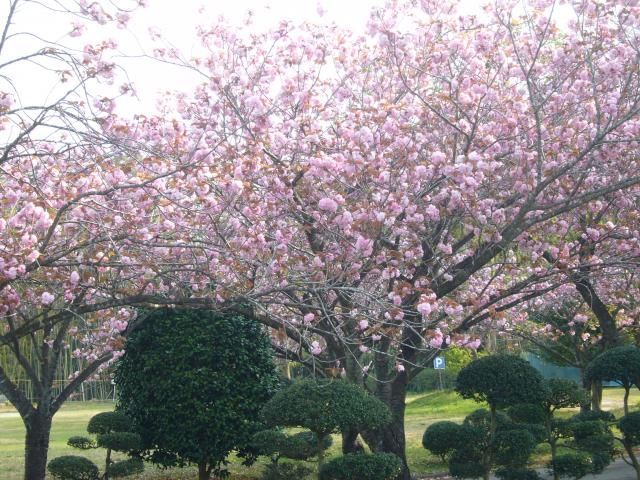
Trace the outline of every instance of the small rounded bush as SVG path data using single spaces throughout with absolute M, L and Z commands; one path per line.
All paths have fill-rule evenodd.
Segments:
M 464 398 L 486 403 L 498 408 L 503 408 L 515 404 L 528 402 L 533 403 L 542 402 L 548 395 L 543 379 L 540 373 L 525 360 L 515 355 L 498 354 L 479 358 L 473 361 L 462 369 L 458 375 L 456 382 L 456 391 Z
M 483 477 L 488 468 L 488 467 L 482 464 L 482 452 L 478 449 L 460 449 L 453 452 L 449 460 L 449 473 L 456 478 L 474 478 Z
M 505 431 L 499 431 L 496 433 L 494 446 L 495 452 L 495 463 L 506 466 L 512 468 L 521 468 L 525 466 L 537 443 L 534 437 L 527 430 L 509 430 Z
M 137 458 L 133 458 L 125 460 L 116 462 L 111 464 L 108 469 L 109 475 L 112 478 L 119 478 L 142 473 L 144 470 L 144 465 L 142 460 Z
M 608 452 L 613 453 L 614 438 L 612 433 L 606 423 L 599 421 L 590 421 L 586 422 L 578 422 L 573 424 L 572 428 L 574 437 L 578 448 L 587 452 L 598 454 Z
M 601 421 L 609 423 L 615 421 L 615 416 L 613 413 L 605 411 L 596 411 L 593 410 L 577 414 L 570 419 L 575 422 L 582 422 Z
M 503 480 L 541 480 L 540 475 L 534 470 L 524 468 L 520 468 L 512 469 L 503 467 L 496 470 L 495 474 L 498 479 Z
M 68 439 L 67 444 L 72 447 L 85 450 L 95 448 L 96 446 L 95 442 L 91 439 L 86 437 L 80 436 L 73 436 Z
M 545 427 L 542 425 L 536 424 L 514 423 L 503 426 L 498 431 L 515 431 L 515 430 L 528 432 L 535 440 L 536 444 L 544 442 L 547 436 Z
M 49 462 L 48 467 L 49 472 L 54 479 L 61 480 L 97 480 L 99 475 L 98 467 L 90 460 L 80 456 L 69 455 L 55 458 Z
M 491 415 L 489 411 L 485 409 L 477 409 L 465 417 L 463 424 L 479 428 L 487 432 L 489 432 L 491 421 Z M 496 414 L 497 429 L 502 429 L 506 428 L 513 423 L 505 413 L 498 411 Z
M 640 444 L 640 412 L 632 412 L 622 418 L 619 423 L 619 428 L 624 435 L 625 441 L 630 443 L 632 445 L 636 445 Z
M 392 480 L 400 474 L 402 470 L 402 461 L 395 455 L 388 453 L 377 453 L 373 454 L 349 454 L 333 459 L 322 466 L 320 470 L 320 480 Z
M 332 437 L 329 435 L 324 436 L 319 443 L 317 435 L 310 431 L 303 431 L 285 438 L 280 453 L 284 457 L 296 460 L 306 460 L 316 456 L 321 452 L 329 448 L 332 444 Z
M 350 428 L 368 429 L 381 426 L 389 422 L 391 417 L 389 410 L 385 404 L 356 385 L 340 380 L 323 381 L 301 380 L 279 391 L 267 402 L 262 411 L 262 416 L 268 425 L 273 426 L 303 427 L 321 435 L 343 431 Z
M 119 412 L 105 412 L 99 413 L 92 417 L 89 422 L 87 428 L 87 432 L 93 434 L 104 434 L 114 432 L 127 432 L 131 430 L 131 420 L 125 415 Z
M 260 431 L 254 434 L 250 443 L 250 447 L 255 450 L 256 455 L 270 456 L 279 454 L 288 437 L 282 431 L 274 429 Z
M 99 447 L 110 449 L 121 452 L 132 452 L 141 450 L 142 447 L 140 435 L 129 432 L 113 432 L 111 433 L 98 434 L 97 439 L 97 443 Z
M 511 420 L 517 423 L 530 424 L 544 424 L 545 420 L 545 413 L 541 405 L 535 404 L 522 403 L 514 405 L 508 408 L 507 414 Z
M 422 443 L 423 447 L 428 450 L 433 454 L 439 456 L 443 462 L 446 461 L 446 456 L 450 454 L 453 450 L 460 447 L 461 441 L 461 425 L 448 421 L 441 421 L 434 423 L 427 428 L 423 434 Z
M 311 469 L 305 466 L 297 464 L 279 462 L 277 463 L 271 463 L 267 464 L 261 477 L 261 480 L 300 480 L 306 477 L 312 473 Z
M 554 470 L 561 478 L 578 479 L 592 472 L 592 460 L 588 455 L 581 453 L 569 453 L 567 454 L 558 455 L 549 465 L 549 468 Z

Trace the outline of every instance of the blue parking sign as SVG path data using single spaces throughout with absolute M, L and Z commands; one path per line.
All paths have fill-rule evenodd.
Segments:
M 433 368 L 436 369 L 445 369 L 446 364 L 445 359 L 444 357 L 435 357 L 433 363 Z

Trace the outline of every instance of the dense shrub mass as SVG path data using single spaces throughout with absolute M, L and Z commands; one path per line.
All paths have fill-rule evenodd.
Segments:
M 319 476 L 320 480 L 392 480 L 402 471 L 402 462 L 397 456 L 387 453 L 378 453 L 374 454 L 350 454 L 338 457 L 328 462 L 321 467 Z
M 53 479 L 60 480 L 97 480 L 99 476 L 99 471 L 97 466 L 90 460 L 84 457 L 72 455 L 68 455 L 55 458 L 48 463 L 48 470 Z
M 433 454 L 439 456 L 443 462 L 446 462 L 447 456 L 462 445 L 463 440 L 462 436 L 463 432 L 463 428 L 458 424 L 448 421 L 442 421 L 431 424 L 425 431 L 423 435 L 422 442 L 423 447 L 428 450 Z
M 259 417 L 260 409 L 273 394 L 280 383 L 273 363 L 270 342 L 257 322 L 239 315 L 226 315 L 200 310 L 159 309 L 142 316 L 142 322 L 130 335 L 125 346 L 125 351 L 116 368 L 115 379 L 119 389 L 119 407 L 132 418 L 137 430 L 141 434 L 145 458 L 165 466 L 180 464 L 184 462 L 198 464 L 201 479 L 207 479 L 211 473 L 222 474 L 225 459 L 232 450 L 248 448 L 253 434 L 265 428 Z

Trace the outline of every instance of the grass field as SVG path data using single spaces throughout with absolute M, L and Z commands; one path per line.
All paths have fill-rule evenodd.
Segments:
M 409 397 L 407 403 L 406 418 L 407 456 L 413 472 L 425 474 L 442 471 L 447 468 L 436 458 L 421 447 L 422 434 L 428 425 L 436 421 L 445 420 L 461 421 L 468 414 L 480 406 L 474 402 L 460 399 L 454 392 L 434 392 Z M 86 426 L 89 418 L 99 412 L 113 410 L 113 403 L 85 402 L 70 402 L 64 406 L 54 418 L 50 448 L 49 459 L 62 455 L 79 453 L 65 444 L 69 436 L 76 435 L 86 435 Z M 0 406 L 0 480 L 22 480 L 22 475 L 24 448 L 24 427 L 17 413 L 12 408 Z M 149 466 L 146 472 L 136 480 L 192 480 L 196 478 L 196 471 L 189 468 L 164 471 Z M 603 408 L 615 412 L 617 417 L 621 415 L 623 390 L 619 389 L 607 389 L 604 395 Z M 246 468 L 236 464 L 231 464 L 232 480 L 258 479 L 261 469 L 261 463 L 250 468 Z M 101 467 L 104 460 L 104 451 L 99 449 L 80 453 L 89 457 Z M 328 456 L 338 455 L 340 451 L 340 442 L 337 436 Z M 548 450 L 542 445 L 535 456 L 539 461 L 543 461 Z M 629 403 L 634 406 L 640 401 L 640 393 L 634 390 Z

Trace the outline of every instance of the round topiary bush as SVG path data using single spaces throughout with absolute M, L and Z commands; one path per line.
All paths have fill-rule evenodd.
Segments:
M 583 453 L 570 453 L 559 455 L 549 464 L 549 468 L 553 469 L 560 478 L 567 478 L 577 480 L 592 472 L 592 462 L 591 457 Z
M 456 478 L 475 478 L 484 477 L 489 470 L 489 467 L 483 464 L 483 459 L 482 450 L 475 448 L 456 449 L 450 456 L 448 465 L 449 467 L 449 473 Z
M 332 437 L 329 435 L 324 436 L 319 442 L 317 435 L 310 431 L 303 431 L 287 437 L 283 443 L 280 453 L 283 457 L 296 460 L 307 460 L 318 455 L 332 446 Z
M 95 441 L 87 437 L 79 436 L 73 436 L 68 439 L 67 444 L 72 447 L 84 450 L 92 449 L 96 447 Z
M 434 423 L 427 428 L 423 434 L 422 443 L 423 447 L 428 450 L 433 454 L 440 457 L 443 462 L 446 462 L 446 457 L 450 454 L 457 448 L 461 447 L 461 425 L 448 421 L 442 421 Z
M 257 432 L 253 436 L 249 446 L 255 451 L 256 455 L 269 456 L 279 455 L 287 439 L 287 435 L 280 430 L 272 429 Z
M 621 418 L 619 422 L 619 428 L 624 435 L 624 440 L 634 446 L 640 444 L 640 412 L 633 412 Z
M 535 448 L 537 443 L 535 438 L 526 430 L 507 430 L 505 431 L 498 431 L 495 436 L 494 447 L 495 463 L 514 469 L 525 467 L 529 457 Z
M 109 476 L 112 478 L 119 478 L 142 473 L 144 470 L 144 465 L 142 459 L 132 458 L 126 460 L 115 462 L 110 465 L 108 469 Z
M 523 403 L 521 404 L 517 404 L 512 406 L 507 409 L 507 414 L 511 420 L 517 423 L 530 424 L 545 424 L 545 412 L 542 406 L 538 404 Z
M 99 434 L 97 437 L 97 445 L 100 447 L 122 452 L 128 453 L 140 451 L 142 447 L 141 437 L 138 434 L 129 432 L 113 432 L 109 433 Z
M 122 413 L 115 411 L 104 412 L 94 415 L 89 421 L 87 428 L 87 432 L 93 434 L 104 434 L 114 432 L 127 432 L 131 431 L 131 419 Z
M 615 421 L 615 416 L 613 413 L 606 411 L 599 411 L 591 410 L 589 411 L 580 413 L 575 415 L 571 418 L 572 422 L 581 422 L 600 421 L 610 423 Z
M 269 425 L 307 428 L 321 437 L 353 428 L 362 429 L 374 428 L 388 423 L 390 419 L 390 413 L 386 405 L 376 398 L 368 394 L 361 388 L 353 384 L 340 380 L 321 381 L 307 380 L 301 380 L 279 391 L 267 403 L 262 410 L 262 416 Z
M 498 479 L 503 480 L 541 480 L 540 475 L 534 470 L 523 468 L 507 468 L 503 467 L 496 470 L 495 475 Z
M 279 462 L 277 463 L 270 463 L 266 465 L 261 477 L 261 480 L 300 480 L 305 478 L 312 473 L 311 469 L 303 465 Z
M 55 458 L 48 463 L 48 471 L 54 479 L 61 480 L 97 480 L 99 476 L 99 471 L 97 466 L 89 459 L 79 456 L 69 455 Z
M 402 461 L 395 455 L 388 453 L 376 453 L 374 454 L 350 454 L 335 458 L 325 464 L 321 467 L 319 476 L 320 480 L 393 480 L 402 472 Z
M 525 360 L 515 355 L 491 355 L 475 360 L 462 369 L 458 375 L 456 383 L 456 390 L 463 398 L 472 399 L 479 402 L 487 402 L 493 410 L 521 403 L 535 403 L 542 402 L 548 394 L 541 374 Z

